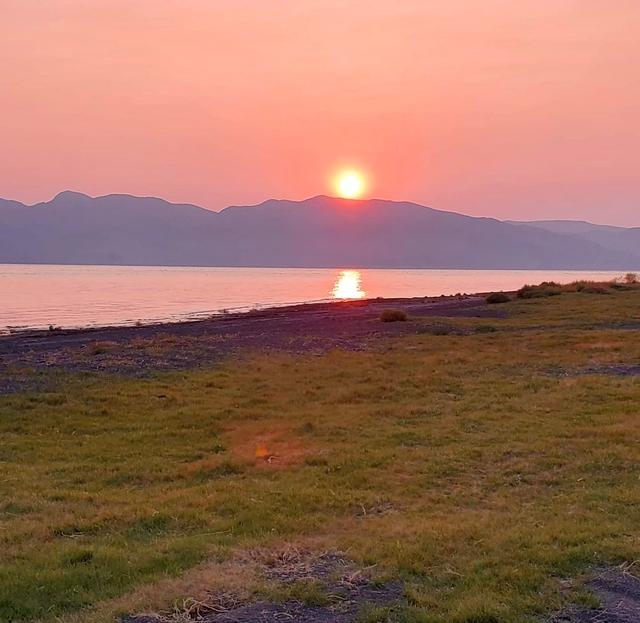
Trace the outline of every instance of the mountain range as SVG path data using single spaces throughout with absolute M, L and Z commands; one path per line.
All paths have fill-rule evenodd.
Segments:
M 437 210 L 413 203 L 382 200 L 351 200 L 319 196 L 302 201 L 270 200 L 251 206 L 231 206 L 217 213 L 191 204 L 175 204 L 156 198 L 114 194 L 95 198 L 66 190 L 49 201 L 30 206 L 14 201 L 0 199 L 0 263 L 25 263 L 201 266 L 448 268 L 485 269 L 588 269 L 631 270 L 640 268 L 640 229 L 597 225 L 580 221 L 502 221 Z

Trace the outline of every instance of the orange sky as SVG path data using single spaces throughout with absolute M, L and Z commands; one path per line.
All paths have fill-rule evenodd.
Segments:
M 192 202 L 214 209 L 276 197 L 302 198 L 331 191 L 331 175 L 342 165 L 361 167 L 371 180 L 371 196 L 412 200 L 442 209 L 507 218 L 580 218 L 640 226 L 640 0 L 139 0 L 0 0 L 0 196 L 30 202 L 47 199 L 64 188 L 95 194 L 126 192 Z

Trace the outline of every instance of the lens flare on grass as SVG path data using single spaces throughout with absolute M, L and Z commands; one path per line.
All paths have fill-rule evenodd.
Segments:
M 265 443 L 257 443 L 255 450 L 255 455 L 256 459 L 261 459 L 266 461 L 270 457 L 270 453 Z
M 340 272 L 334 285 L 332 292 L 333 297 L 337 299 L 361 299 L 366 296 L 366 292 L 361 289 L 361 273 L 356 270 L 345 270 Z

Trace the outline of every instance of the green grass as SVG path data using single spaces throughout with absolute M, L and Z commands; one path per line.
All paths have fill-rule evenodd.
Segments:
M 430 332 L 384 341 L 369 352 L 333 352 L 323 356 L 255 356 L 205 370 L 167 374 L 146 380 L 57 374 L 54 392 L 0 396 L 0 621 L 112 621 L 123 611 L 171 607 L 172 602 L 208 588 L 219 567 L 230 586 L 243 553 L 255 547 L 278 547 L 287 542 L 346 550 L 360 565 L 375 565 L 380 576 L 404 581 L 409 607 L 363 609 L 361 620 L 452 623 L 531 621 L 564 603 L 557 579 L 578 576 L 591 566 L 637 559 L 640 552 L 639 424 L 640 378 L 573 374 L 582 368 L 604 364 L 640 362 L 640 331 L 624 324 L 640 322 L 640 291 L 634 289 L 601 296 L 580 292 L 504 304 L 506 319 L 428 319 L 458 329 L 451 333 Z M 323 598 L 314 585 L 298 588 L 312 601 Z M 255 458 L 256 448 L 266 446 L 274 462 Z

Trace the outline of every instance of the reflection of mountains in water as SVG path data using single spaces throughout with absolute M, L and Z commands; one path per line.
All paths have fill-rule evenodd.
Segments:
M 190 205 L 169 203 L 160 199 L 115 195 L 93 198 L 78 193 L 64 192 L 48 202 L 29 207 L 17 202 L 0 200 L 0 262 L 11 263 L 304 267 L 325 267 L 549 269 L 555 268 L 628 270 L 640 268 L 640 228 L 616 228 L 573 222 L 512 223 L 435 210 L 412 203 L 377 200 L 356 201 L 319 196 L 303 201 L 270 200 L 256 206 L 230 207 L 218 213 Z

